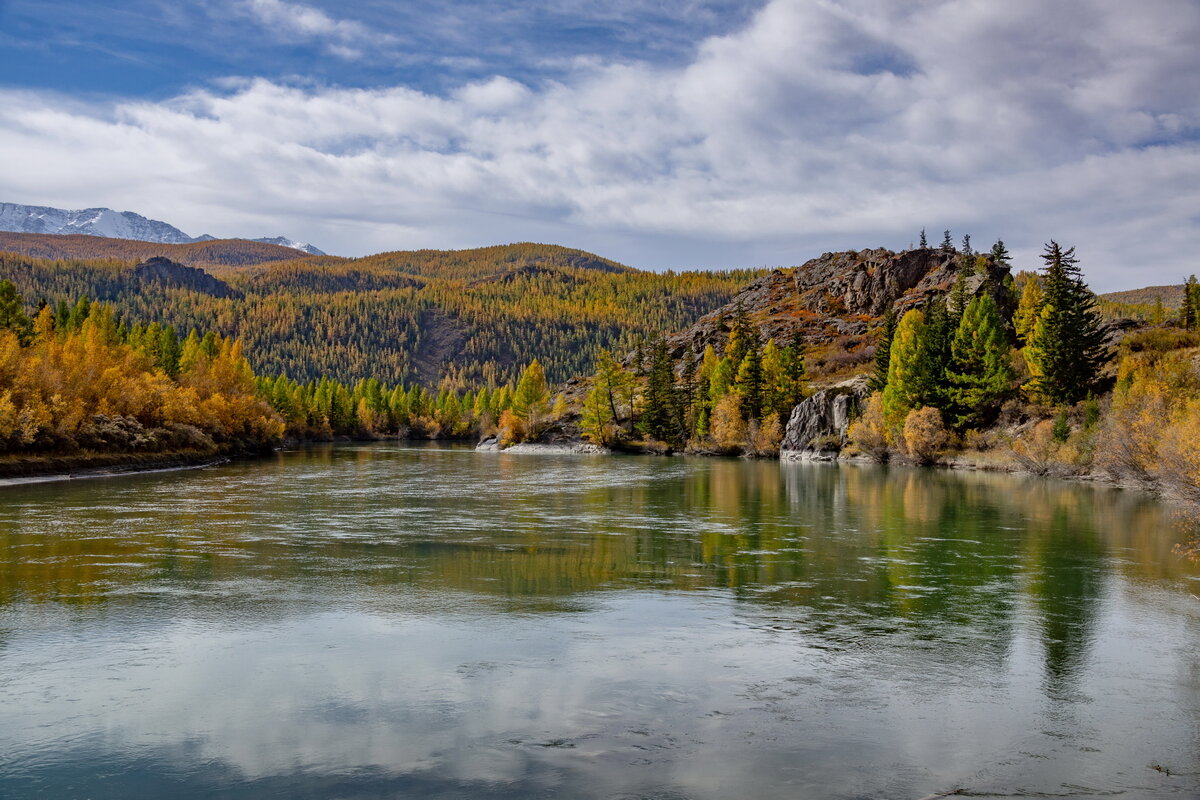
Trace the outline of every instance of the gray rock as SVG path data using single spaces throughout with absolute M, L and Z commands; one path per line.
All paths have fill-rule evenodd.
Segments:
M 846 442 L 846 433 L 851 421 L 857 414 L 867 393 L 867 376 L 860 376 L 816 393 L 793 408 L 780 449 L 780 458 L 786 460 L 836 460 L 838 453 Z

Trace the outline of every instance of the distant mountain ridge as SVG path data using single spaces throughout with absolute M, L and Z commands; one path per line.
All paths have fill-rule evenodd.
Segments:
M 61 235 L 77 234 L 167 244 L 188 244 L 215 240 L 208 234 L 193 237 L 165 222 L 150 219 L 131 211 L 120 212 L 101 207 L 73 210 L 0 202 L 0 231 Z M 313 255 L 326 255 L 323 251 L 308 243 L 278 236 L 257 238 L 248 240 L 292 248 Z
M 0 250 L 39 258 L 67 260 L 110 259 L 139 262 L 159 255 L 189 266 L 205 268 L 241 268 L 269 262 L 313 260 L 337 263 L 343 260 L 330 256 L 312 256 L 292 248 L 244 239 L 222 240 L 210 238 L 184 244 L 169 244 L 77 234 L 20 233 L 0 231 Z

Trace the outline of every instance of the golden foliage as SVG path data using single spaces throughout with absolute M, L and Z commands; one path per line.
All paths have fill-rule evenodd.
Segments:
M 1032 473 L 1044 475 L 1052 471 L 1058 462 L 1060 445 L 1053 435 L 1054 423 L 1050 420 L 1042 420 L 1034 425 L 1022 436 L 1013 441 L 1012 446 L 1013 453 L 1022 468 Z
M 884 416 L 882 392 L 875 392 L 867 398 L 862 414 L 849 427 L 847 434 L 850 441 L 860 452 L 876 461 L 887 461 L 891 436 Z
M 903 439 L 908 455 L 921 465 L 935 463 L 951 444 L 951 434 L 945 427 L 940 410 L 927 406 L 909 412 L 904 422 Z
M 56 332 L 47 308 L 39 314 L 32 343 L 22 348 L 12 331 L 0 331 L 0 449 L 67 451 L 79 449 L 160 451 L 181 445 L 214 447 L 231 442 L 261 445 L 281 437 L 284 422 L 255 394 L 253 375 L 237 341 L 215 338 L 216 354 L 198 357 L 193 368 L 175 381 L 134 348 L 119 342 L 112 309 L 96 304 L 78 330 Z M 180 426 L 189 426 L 200 438 L 189 431 L 177 436 Z
M 507 447 L 524 441 L 527 433 L 524 421 L 510 409 L 505 409 L 500 416 L 498 426 L 501 447 Z
M 1101 431 L 1098 463 L 1113 475 L 1155 483 L 1180 499 L 1200 505 L 1200 352 L 1195 349 L 1164 351 L 1127 352 L 1120 362 L 1111 408 Z
M 741 414 L 740 405 L 740 398 L 735 391 L 722 396 L 713 409 L 710 426 L 710 436 L 720 449 L 728 451 L 740 450 L 746 445 L 747 433 L 747 425 Z
M 784 427 L 778 412 L 771 412 L 761 423 L 751 422 L 748 434 L 749 445 L 748 449 L 750 454 L 759 457 L 777 456 L 784 434 Z

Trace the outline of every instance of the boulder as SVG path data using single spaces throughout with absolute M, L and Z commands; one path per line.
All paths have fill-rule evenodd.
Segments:
M 858 413 L 864 398 L 868 393 L 866 376 L 861 376 L 817 392 L 793 408 L 780 449 L 780 457 L 784 460 L 836 460 L 838 454 L 846 442 L 846 434 L 851 421 Z

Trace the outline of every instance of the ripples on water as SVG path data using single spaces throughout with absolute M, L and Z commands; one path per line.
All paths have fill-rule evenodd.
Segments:
M 1165 510 L 1142 495 L 1009 477 L 711 460 L 537 456 L 381 445 L 315 449 L 198 471 L 0 488 L 0 797 L 917 798 L 961 788 L 977 796 L 1198 797 L 1200 790 L 1200 572 L 1169 554 L 1177 533 Z

